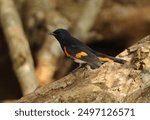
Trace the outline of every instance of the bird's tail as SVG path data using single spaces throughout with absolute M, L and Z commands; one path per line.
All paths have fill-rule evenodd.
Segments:
M 126 63 L 127 61 L 122 59 L 110 56 L 99 52 L 95 51 L 92 49 L 86 46 L 86 48 L 96 55 L 98 59 L 104 62 L 116 62 L 122 64 Z
M 99 60 L 106 62 L 116 62 L 122 64 L 126 63 L 128 61 L 118 58 L 114 57 L 100 53 L 97 53 L 96 51 L 96 55 Z

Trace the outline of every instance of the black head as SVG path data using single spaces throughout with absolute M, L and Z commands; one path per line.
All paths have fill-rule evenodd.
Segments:
M 67 40 L 69 40 L 71 36 L 69 32 L 67 30 L 63 29 L 57 29 L 53 32 L 49 34 L 53 35 L 60 43 L 70 42 Z

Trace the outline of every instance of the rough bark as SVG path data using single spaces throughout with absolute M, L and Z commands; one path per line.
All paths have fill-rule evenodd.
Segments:
M 150 36 L 146 37 L 127 49 L 119 55 L 122 58 L 127 60 L 128 62 L 127 63 L 123 65 L 116 63 L 106 63 L 102 65 L 99 69 L 93 70 L 84 69 L 84 68 L 80 69 L 76 72 L 75 73 L 71 73 L 63 78 L 59 80 L 38 89 L 32 93 L 21 98 L 18 102 L 150 102 L 150 98 L 149 94 L 150 88 Z

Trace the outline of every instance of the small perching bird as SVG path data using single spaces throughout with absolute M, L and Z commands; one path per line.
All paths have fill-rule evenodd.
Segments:
M 95 51 L 89 47 L 85 44 L 80 41 L 72 36 L 67 30 L 63 29 L 56 29 L 54 32 L 50 33 L 52 35 L 57 39 L 60 44 L 60 45 L 66 56 L 72 59 L 77 63 L 79 63 L 79 67 L 81 67 L 82 64 L 86 64 L 90 66 L 93 69 L 100 67 L 101 63 L 106 62 L 116 62 L 122 64 L 124 64 L 126 61 L 122 59 L 116 58 L 102 53 Z

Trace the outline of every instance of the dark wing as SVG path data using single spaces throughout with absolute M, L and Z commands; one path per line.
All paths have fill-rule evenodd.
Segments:
M 101 53 L 94 51 L 94 52 L 98 59 L 103 61 L 106 62 L 116 62 L 122 64 L 126 63 L 128 61 L 118 58 L 114 57 Z
M 101 64 L 100 61 L 95 54 L 94 54 L 83 46 L 83 48 L 81 44 L 79 45 L 75 45 L 77 44 L 73 45 L 68 46 L 70 47 L 65 46 L 64 48 L 64 52 L 68 54 L 65 55 L 69 54 L 67 55 L 71 55 L 69 56 L 75 59 L 81 60 L 85 62 L 93 68 L 98 68 L 100 65 Z
M 126 60 L 121 59 L 107 55 L 99 52 L 95 51 L 86 45 L 85 44 L 86 48 L 87 49 L 91 52 L 96 55 L 98 59 L 104 62 L 112 62 L 112 61 L 123 64 L 127 62 Z

